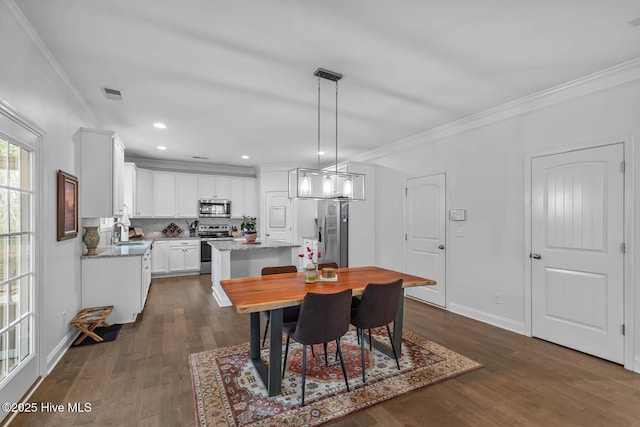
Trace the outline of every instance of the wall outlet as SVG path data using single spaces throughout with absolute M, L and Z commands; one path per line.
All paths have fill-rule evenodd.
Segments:
M 464 237 L 464 230 L 462 229 L 458 229 L 457 231 L 456 229 L 455 236 L 458 237 Z
M 66 315 L 67 315 L 66 311 L 63 311 L 61 314 L 62 318 L 62 322 L 64 326 L 67 322 L 67 318 Z
M 502 304 L 502 295 L 499 293 L 495 293 L 493 294 L 494 304 Z

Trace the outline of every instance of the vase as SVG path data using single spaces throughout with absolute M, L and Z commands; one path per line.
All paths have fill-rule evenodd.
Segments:
M 83 227 L 83 231 L 84 230 L 82 239 L 87 249 L 87 255 L 96 255 L 96 249 L 99 243 L 100 237 L 97 226 L 86 226 L 88 227 Z
M 310 263 L 305 266 L 305 283 L 315 283 L 318 279 L 317 267 L 316 264 Z

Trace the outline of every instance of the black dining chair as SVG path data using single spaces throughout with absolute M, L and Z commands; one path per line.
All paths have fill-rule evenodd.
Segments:
M 366 286 L 360 299 L 353 296 L 351 310 L 351 319 L 350 323 L 356 327 L 361 347 L 362 377 L 365 383 L 364 339 L 364 330 L 367 329 L 369 333 L 369 341 L 371 347 L 371 329 L 379 327 L 386 326 L 387 331 L 398 370 L 400 370 L 397 354 L 390 331 L 389 324 L 394 320 L 398 310 L 399 299 L 402 293 L 402 279 L 390 283 L 380 284 L 370 283 Z
M 343 357 L 340 345 L 340 339 L 349 329 L 350 312 L 352 293 L 351 288 L 340 292 L 331 294 L 307 293 L 302 302 L 297 322 L 291 322 L 283 324 L 283 329 L 287 334 L 285 353 L 282 377 L 284 378 L 286 370 L 286 362 L 288 353 L 290 338 L 302 344 L 303 349 L 302 372 L 302 394 L 301 405 L 304 405 L 306 374 L 306 349 L 307 345 L 326 343 L 332 341 L 336 342 L 337 354 L 339 358 L 347 390 L 350 391 Z
M 327 263 L 319 263 L 318 266 L 318 271 L 322 271 L 323 268 L 339 268 L 338 264 L 335 262 L 329 262 Z
M 261 272 L 262 276 L 278 274 L 289 273 L 294 273 L 298 271 L 296 265 L 289 265 L 285 266 L 280 266 L 264 267 Z M 293 322 L 297 320 L 300 306 L 296 306 L 292 307 L 287 307 L 283 309 L 283 323 L 289 322 Z M 266 345 L 265 344 L 270 322 L 270 311 L 265 311 L 263 312 L 267 319 L 264 333 L 263 337 L 262 346 Z

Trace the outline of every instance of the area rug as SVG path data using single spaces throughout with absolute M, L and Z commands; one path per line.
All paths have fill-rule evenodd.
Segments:
M 281 395 L 269 398 L 263 383 L 249 359 L 249 343 L 191 354 L 189 359 L 196 411 L 196 418 L 199 426 L 313 426 L 324 424 L 387 400 L 432 384 L 449 379 L 482 367 L 479 363 L 407 331 L 403 330 L 403 345 L 399 371 L 394 360 L 375 349 L 371 351 L 366 347 L 365 362 L 366 384 L 362 383 L 360 347 L 355 330 L 350 330 L 341 340 L 341 347 L 344 357 L 351 392 L 347 392 L 339 362 L 335 356 L 335 344 L 330 344 L 327 351 L 328 367 L 326 367 L 322 345 L 315 346 L 315 358 L 307 350 L 307 374 L 305 394 L 305 406 L 301 406 L 301 383 L 302 347 L 295 342 L 290 345 Z M 388 345 L 386 329 L 372 330 L 375 338 Z M 261 352 L 262 360 L 268 361 L 268 345 Z
M 108 327 L 104 327 L 102 326 L 95 329 L 94 332 L 104 340 L 99 342 L 98 342 L 90 337 L 86 337 L 83 341 L 78 344 L 72 344 L 71 347 L 77 347 L 95 344 L 99 344 L 107 342 L 115 341 L 117 338 L 121 328 L 122 328 L 122 324 L 113 324 Z

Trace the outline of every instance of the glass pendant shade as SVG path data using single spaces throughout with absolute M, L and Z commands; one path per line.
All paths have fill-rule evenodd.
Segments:
M 365 175 L 363 174 L 312 169 L 297 168 L 289 171 L 289 198 L 306 199 L 332 199 L 361 201 L 365 200 Z

